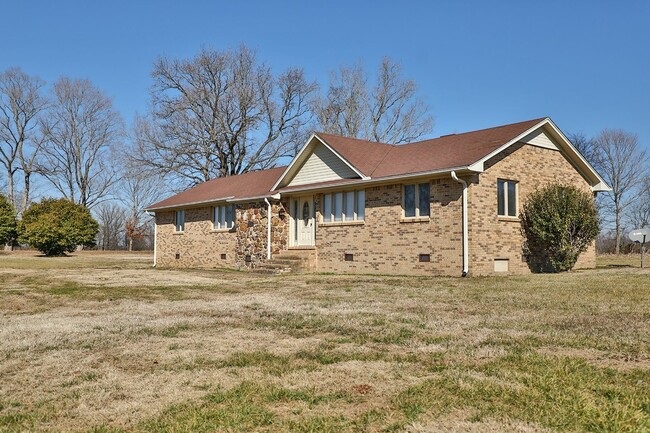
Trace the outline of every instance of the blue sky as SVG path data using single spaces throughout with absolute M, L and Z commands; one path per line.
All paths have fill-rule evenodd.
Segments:
M 638 133 L 642 144 L 650 149 L 650 1 L 414 1 L 210 1 L 0 1 L 0 71 L 15 65 L 50 82 L 62 75 L 89 79 L 113 98 L 116 107 L 130 124 L 135 112 L 146 112 L 151 65 L 157 56 L 191 57 L 203 46 L 225 49 L 244 43 L 258 50 L 259 56 L 278 71 L 290 66 L 303 66 L 308 77 L 326 83 L 329 71 L 341 64 L 361 62 L 374 69 L 384 54 L 403 63 L 405 75 L 418 81 L 421 95 L 430 105 L 437 122 L 432 137 L 549 115 L 565 132 L 582 131 L 591 136 L 607 126 Z

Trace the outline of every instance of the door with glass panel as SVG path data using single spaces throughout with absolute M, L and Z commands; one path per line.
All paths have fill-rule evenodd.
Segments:
M 306 196 L 292 199 L 292 219 L 293 223 L 292 232 L 292 242 L 293 246 L 314 246 L 315 236 L 315 226 L 314 209 L 313 196 Z

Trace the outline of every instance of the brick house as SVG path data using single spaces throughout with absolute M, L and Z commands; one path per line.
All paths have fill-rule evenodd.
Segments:
M 300 268 L 304 270 L 324 272 L 434 275 L 482 275 L 500 272 L 519 273 L 530 272 L 522 247 L 518 209 L 530 192 L 549 182 L 569 183 L 590 192 L 610 191 L 609 187 L 548 117 L 402 145 L 391 145 L 314 132 L 289 165 L 209 181 L 150 206 L 156 217 L 155 265 L 167 267 Z M 595 249 L 593 245 L 579 258 L 578 267 L 595 267 Z

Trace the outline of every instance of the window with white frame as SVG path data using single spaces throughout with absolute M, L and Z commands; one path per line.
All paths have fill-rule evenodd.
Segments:
M 365 220 L 365 190 L 359 190 L 355 191 L 349 191 L 324 194 L 322 202 L 322 222 L 326 223 L 333 222 L 352 222 Z
M 430 183 L 425 183 L 404 185 L 403 190 L 403 217 L 406 218 L 430 217 Z
M 178 232 L 182 232 L 184 231 L 185 223 L 185 210 L 177 210 L 175 213 L 175 231 Z
M 213 230 L 222 230 L 231 229 L 234 225 L 234 218 L 235 214 L 233 205 L 223 205 L 221 206 L 215 206 L 213 209 L 212 222 L 213 220 Z
M 517 217 L 517 182 L 510 180 L 497 179 L 497 200 L 498 216 Z

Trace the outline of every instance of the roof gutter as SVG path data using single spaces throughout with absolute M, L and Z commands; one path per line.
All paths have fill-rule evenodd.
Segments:
M 387 176 L 375 178 L 363 179 L 343 179 L 339 182 L 333 182 L 326 185 L 310 186 L 307 183 L 304 188 L 293 188 L 284 190 L 280 189 L 283 194 L 288 194 L 296 192 L 300 192 L 321 190 L 343 186 L 376 184 L 394 180 L 406 180 L 425 176 L 445 174 L 456 171 L 467 171 L 475 173 L 480 171 L 472 169 L 469 165 L 449 168 L 420 172 Z
M 462 276 L 465 277 L 468 275 L 469 271 L 468 236 L 468 212 L 467 189 L 468 185 L 466 181 L 457 177 L 456 171 L 452 171 L 451 176 L 453 180 L 459 183 L 463 186 L 462 195 L 462 229 L 463 257 L 463 267 Z
M 184 208 L 202 205 L 222 202 L 231 203 L 248 202 L 246 201 L 260 200 L 270 198 L 270 199 L 279 200 L 281 197 L 279 193 L 275 193 L 273 194 L 269 193 L 269 194 L 248 197 L 236 198 L 233 196 L 219 198 L 207 200 L 185 203 L 167 206 L 151 208 L 144 209 L 148 212 L 154 212 L 162 210 L 168 210 L 178 208 Z

